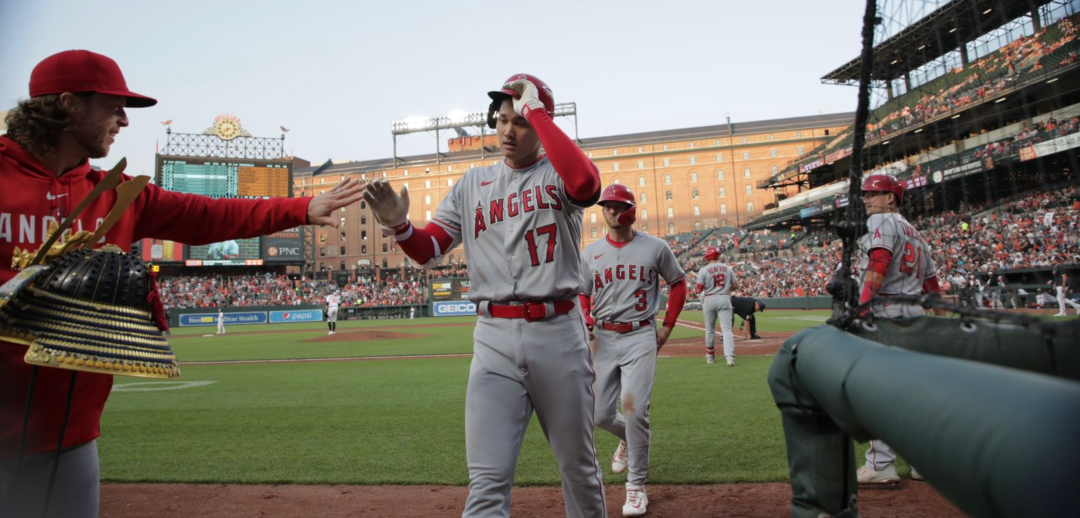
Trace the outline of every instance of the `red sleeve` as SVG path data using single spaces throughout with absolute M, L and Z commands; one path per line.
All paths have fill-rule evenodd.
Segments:
M 151 237 L 170 240 L 193 245 L 209 244 L 230 239 L 240 239 L 260 236 L 308 223 L 307 212 L 310 197 L 259 200 L 239 199 L 217 199 L 204 196 L 167 191 L 155 185 L 148 185 L 136 200 L 138 217 L 133 231 L 133 240 Z
M 925 294 L 938 293 L 942 293 L 936 275 L 925 280 L 922 287 Z
M 441 227 L 434 223 L 429 223 L 422 229 L 416 228 L 407 220 L 406 222 L 394 228 L 394 239 L 399 243 L 400 247 L 405 254 L 419 265 L 425 265 L 434 258 L 445 254 L 453 244 L 453 238 Z
M 682 310 L 687 296 L 687 286 L 685 280 L 681 280 L 670 286 L 669 296 L 666 308 L 666 315 L 663 324 L 664 327 L 673 328 L 676 322 L 678 317 Z
M 586 320 L 586 324 L 588 325 L 590 329 L 594 326 L 594 320 L 591 314 L 591 297 L 585 294 L 579 294 L 579 298 L 580 304 Z
M 875 248 L 870 251 L 869 258 L 869 263 L 864 276 L 870 272 L 874 272 L 878 274 L 883 278 L 887 277 L 888 268 L 891 262 L 892 253 L 886 249 L 882 248 Z M 881 282 L 865 281 L 863 287 L 860 297 L 859 304 L 865 303 L 878 294 L 882 286 Z
M 597 199 L 601 184 L 598 169 L 580 149 L 554 122 L 546 111 L 537 109 L 528 112 L 527 119 L 537 133 L 545 151 L 554 168 L 564 183 L 567 194 L 573 200 L 586 203 Z

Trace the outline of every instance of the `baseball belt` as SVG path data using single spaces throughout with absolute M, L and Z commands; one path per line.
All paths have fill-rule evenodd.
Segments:
M 477 313 L 482 316 L 487 316 L 493 318 L 500 318 L 513 319 L 522 318 L 529 322 L 544 320 L 552 316 L 568 314 L 576 307 L 575 300 L 568 300 L 541 302 L 529 302 L 508 305 L 492 303 L 488 301 L 482 301 L 477 307 Z
M 627 333 L 641 328 L 650 326 L 651 322 L 647 320 L 638 322 L 616 323 L 604 321 L 601 325 L 604 330 L 613 331 L 619 333 Z

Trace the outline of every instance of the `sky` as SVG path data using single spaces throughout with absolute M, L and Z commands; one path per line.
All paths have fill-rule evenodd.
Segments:
M 93 163 L 104 168 L 127 156 L 129 174 L 153 174 L 155 143 L 165 144 L 164 121 L 171 120 L 174 132 L 198 133 L 211 126 L 216 116 L 233 113 L 254 136 L 278 137 L 286 126 L 286 152 L 316 163 L 387 158 L 393 155 L 392 123 L 401 119 L 486 110 L 488 92 L 514 73 L 530 73 L 543 79 L 554 91 L 556 102 L 577 102 L 579 137 L 584 138 L 722 124 L 729 113 L 734 123 L 855 110 L 856 88 L 821 84 L 820 77 L 858 56 L 862 0 L 739 2 L 727 0 L 608 1 L 586 0 L 533 2 L 429 1 L 156 1 L 0 0 L 0 110 L 8 110 L 27 97 L 31 69 L 46 56 L 68 49 L 89 49 L 117 60 L 132 91 L 159 99 L 156 107 L 128 110 L 130 125 L 121 132 L 108 157 Z M 434 153 L 434 134 L 417 133 L 398 137 L 398 156 Z M 559 117 L 558 124 L 573 136 L 573 120 Z M 450 135 L 442 134 L 442 151 Z

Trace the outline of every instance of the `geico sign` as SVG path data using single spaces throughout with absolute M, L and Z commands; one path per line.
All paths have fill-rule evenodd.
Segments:
M 452 303 L 437 303 L 435 314 L 472 314 L 476 313 L 476 307 L 475 303 L 469 302 L 456 302 Z

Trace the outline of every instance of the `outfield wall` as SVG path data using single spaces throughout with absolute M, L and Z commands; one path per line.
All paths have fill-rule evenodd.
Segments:
M 269 324 L 325 321 L 324 305 L 297 305 L 295 306 L 255 306 L 226 308 L 224 314 L 226 326 L 256 324 Z M 427 316 L 427 305 L 412 306 L 342 307 L 339 311 L 338 320 L 409 318 L 409 309 L 415 307 L 415 317 Z M 216 326 L 218 313 L 214 308 L 171 309 L 170 327 Z

